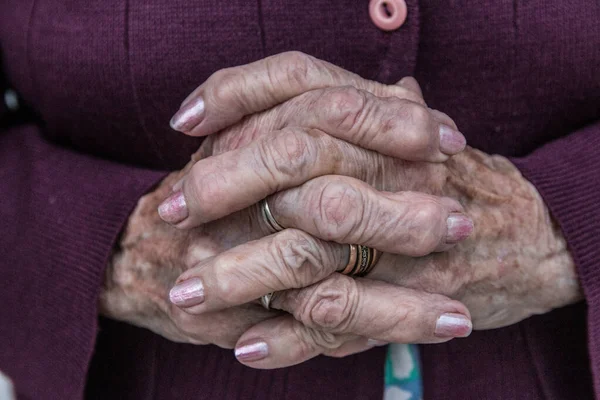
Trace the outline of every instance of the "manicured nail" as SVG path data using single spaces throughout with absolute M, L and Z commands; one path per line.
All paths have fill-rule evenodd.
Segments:
M 464 136 L 459 132 L 455 130 L 444 124 L 440 124 L 439 132 L 440 138 L 440 150 L 444 153 L 448 155 L 453 155 L 459 153 L 464 150 L 466 144 L 466 140 Z
M 204 102 L 201 96 L 191 101 L 181 108 L 172 118 L 170 122 L 170 125 L 172 129 L 182 132 L 188 132 L 201 122 L 204 116 Z
M 472 220 L 464 214 L 459 214 L 451 214 L 447 219 L 447 230 L 446 243 L 453 244 L 461 241 L 465 239 L 471 235 L 473 231 L 474 227 Z
M 374 339 L 370 339 L 370 337 L 367 341 L 367 346 L 373 347 L 378 346 L 383 346 L 389 344 L 389 342 Z
M 191 278 L 179 283 L 170 290 L 169 297 L 171 302 L 176 305 L 182 307 L 189 307 L 198 305 L 204 302 L 204 287 L 201 280 L 198 278 Z
M 440 316 L 436 323 L 435 334 L 437 337 L 444 338 L 466 337 L 470 335 L 472 331 L 472 322 L 468 318 L 461 314 L 455 313 L 447 313 Z
M 182 221 L 188 217 L 188 211 L 185 199 L 182 192 L 178 191 L 173 194 L 159 205 L 158 210 L 159 215 L 163 221 L 172 224 L 176 224 Z
M 238 360 L 243 361 L 257 361 L 263 359 L 268 356 L 268 346 L 266 342 L 262 341 L 256 341 L 254 342 L 248 343 L 240 346 L 235 349 L 235 356 Z

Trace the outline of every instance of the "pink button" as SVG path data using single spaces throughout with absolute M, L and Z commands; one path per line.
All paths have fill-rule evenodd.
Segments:
M 404 0 L 370 0 L 369 9 L 370 16 L 374 24 L 379 28 L 385 31 L 392 31 L 397 29 L 402 26 L 406 19 L 407 15 L 407 7 Z

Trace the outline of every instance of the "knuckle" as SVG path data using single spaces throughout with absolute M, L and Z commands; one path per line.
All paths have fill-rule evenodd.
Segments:
M 191 175 L 192 179 L 187 179 L 185 184 L 186 200 L 191 212 L 200 211 L 193 209 L 202 205 L 203 211 L 208 211 L 210 207 L 221 202 L 223 197 L 223 189 L 222 184 L 224 180 L 221 168 L 217 165 L 201 166 L 197 164 L 193 167 Z
M 237 273 L 237 267 L 238 263 L 225 259 L 225 257 L 217 257 L 214 261 L 214 265 L 213 269 L 214 277 L 211 287 L 211 296 L 219 299 L 226 304 L 235 305 L 245 303 L 246 299 L 245 293 L 245 285 L 241 284 L 244 281 L 242 276 Z
M 413 252 L 413 256 L 424 256 L 434 251 L 439 244 L 445 231 L 443 227 L 445 223 L 443 219 L 445 212 L 441 204 L 430 200 L 419 203 L 412 218 L 411 228 L 408 232 L 412 232 L 410 239 L 412 244 Z
M 354 303 L 352 300 L 356 294 L 356 285 L 352 279 L 333 279 L 319 286 L 318 290 L 313 293 L 306 308 L 307 311 L 305 316 L 307 324 L 318 329 L 323 329 L 332 332 L 342 332 L 346 331 L 353 321 L 354 315 Z
M 431 129 L 432 117 L 429 111 L 425 108 L 413 102 L 405 104 L 407 118 L 410 123 L 410 129 L 405 130 L 405 145 L 410 147 L 413 151 L 422 152 L 429 149 L 433 144 L 431 138 Z
M 298 130 L 289 128 L 280 132 L 275 138 L 271 138 L 261 141 L 259 148 L 259 155 L 262 164 L 266 166 L 274 177 L 284 177 L 291 178 L 304 175 L 309 168 L 313 165 L 316 160 L 317 148 L 311 137 Z M 279 186 L 275 188 L 279 191 Z
M 287 229 L 275 236 L 275 247 L 274 252 L 277 259 L 281 266 L 281 270 L 287 277 L 286 281 L 292 283 L 293 287 L 303 287 L 325 276 L 325 267 L 332 263 L 327 262 L 327 255 L 319 241 L 303 231 L 292 229 Z
M 411 119 L 415 125 L 420 126 L 427 126 L 430 122 L 432 118 L 430 112 L 424 107 L 416 103 L 410 102 L 406 102 L 406 106 Z
M 289 86 L 297 90 L 304 90 L 312 86 L 312 83 L 319 70 L 318 61 L 314 58 L 306 54 L 299 51 L 290 51 L 281 54 L 279 58 L 276 59 L 276 65 L 280 68 L 284 68 L 284 75 L 288 81 Z
M 358 190 L 350 185 L 340 182 L 328 182 L 323 187 L 317 200 L 317 208 L 320 218 L 320 223 L 316 225 L 320 237 L 326 240 L 336 239 L 344 241 L 351 235 L 360 235 L 360 217 L 364 212 L 364 201 L 362 193 Z
M 239 86 L 244 80 L 244 74 L 237 71 L 235 67 L 218 70 L 209 77 L 208 82 L 210 82 L 210 94 L 215 105 L 222 107 L 230 107 L 232 102 L 236 99 L 238 95 L 242 90 L 240 90 Z
M 343 131 L 354 131 L 359 128 L 362 122 L 368 102 L 367 96 L 365 92 L 350 86 L 325 90 L 316 105 L 321 112 L 325 112 L 326 120 L 327 124 Z

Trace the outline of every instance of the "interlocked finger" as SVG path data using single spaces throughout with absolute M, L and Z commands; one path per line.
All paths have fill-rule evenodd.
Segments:
M 207 260 L 182 274 L 178 279 L 178 283 L 170 292 L 170 301 L 192 314 L 200 314 L 251 302 L 268 293 L 307 286 L 322 279 L 347 266 L 349 255 L 348 246 L 324 241 L 313 237 L 304 232 L 293 229 L 287 229 L 282 232 L 240 245 Z
M 175 129 L 193 136 L 205 136 L 232 125 L 244 117 L 270 108 L 308 91 L 322 88 L 348 85 L 371 92 L 379 96 L 395 96 L 424 104 L 422 97 L 414 91 L 401 85 L 386 85 L 364 79 L 355 74 L 327 62 L 299 52 L 291 51 L 268 57 L 250 64 L 223 69 L 216 72 L 186 98 L 171 121 L 171 126 Z
M 381 282 L 364 279 L 356 280 L 336 274 L 310 287 L 282 292 L 274 301 L 274 307 L 289 311 L 293 316 L 283 316 L 260 323 L 247 331 L 238 341 L 235 352 L 237 359 L 251 367 L 264 369 L 284 367 L 300 363 L 321 354 L 329 354 L 343 348 L 346 343 L 356 342 L 358 337 L 375 339 L 381 342 L 408 343 L 438 343 L 469 335 L 472 328 L 469 311 L 460 303 L 443 296 L 418 292 Z
M 282 226 L 299 229 L 327 241 L 368 246 L 386 252 L 414 256 L 422 256 L 435 251 L 443 251 L 468 237 L 473 232 L 473 224 L 470 218 L 463 213 L 462 206 L 453 199 L 412 192 L 399 192 L 395 193 L 378 191 L 361 181 L 353 178 L 338 176 L 323 176 L 312 180 L 301 186 L 278 193 L 269 198 L 270 210 L 273 219 Z

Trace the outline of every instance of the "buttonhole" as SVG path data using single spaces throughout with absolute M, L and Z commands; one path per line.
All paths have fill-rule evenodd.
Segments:
M 391 6 L 388 2 L 384 2 L 381 4 L 381 8 L 382 14 L 384 17 L 385 18 L 391 18 L 393 15 L 395 10 L 393 6 Z

